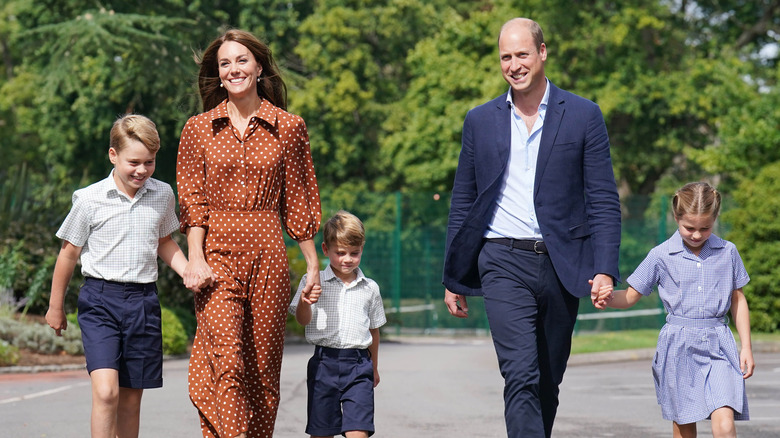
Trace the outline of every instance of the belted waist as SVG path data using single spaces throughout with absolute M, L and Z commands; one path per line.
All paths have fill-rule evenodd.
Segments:
M 516 249 L 532 251 L 538 254 L 547 254 L 548 252 L 544 241 L 539 240 L 527 239 L 499 238 L 488 238 L 486 242 L 496 243 Z
M 276 247 L 283 241 L 279 211 L 275 210 L 263 210 L 259 211 L 209 211 L 208 230 L 206 241 L 207 247 L 224 249 L 237 248 L 265 248 L 271 246 Z
M 669 324 L 686 327 L 699 328 L 712 328 L 727 325 L 729 320 L 727 316 L 716 318 L 689 318 L 668 314 L 665 321 Z
M 315 345 L 314 354 L 320 358 L 324 356 L 334 358 L 345 357 L 370 358 L 370 353 L 368 349 L 350 348 L 334 348 Z

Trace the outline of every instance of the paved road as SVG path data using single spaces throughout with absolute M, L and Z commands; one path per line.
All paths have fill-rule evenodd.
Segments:
M 380 362 L 381 382 L 376 393 L 376 436 L 395 438 L 424 437 L 506 437 L 503 425 L 502 383 L 490 341 L 486 338 L 449 340 L 445 339 L 408 340 L 382 343 Z M 599 356 L 605 363 L 588 363 L 592 357 L 574 356 L 562 386 L 561 405 L 553 434 L 555 438 L 642 437 L 669 437 L 671 425 L 662 419 L 655 398 L 647 352 L 632 355 L 641 359 L 615 362 L 615 357 Z M 0 374 L 0 437 L 35 437 L 80 438 L 89 436 L 90 386 L 85 371 L 65 371 L 53 373 L 23 374 Z M 186 394 L 186 360 L 169 360 L 164 365 L 164 388 L 145 392 L 142 408 L 141 437 L 200 437 L 197 416 Z M 738 423 L 739 436 L 751 438 L 780 437 L 780 353 L 757 353 L 756 358 L 758 364 L 757 373 L 747 384 L 752 420 Z M 282 400 L 275 437 L 304 437 L 306 392 L 304 380 L 306 362 L 312 350 L 308 345 L 290 344 L 286 348 L 282 374 Z M 698 428 L 702 436 L 709 436 L 709 422 L 701 422 Z

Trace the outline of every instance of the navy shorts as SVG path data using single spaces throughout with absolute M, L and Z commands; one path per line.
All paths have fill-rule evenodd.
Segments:
M 374 399 L 373 384 L 374 380 L 373 363 L 367 349 L 338 349 L 316 346 L 313 357 L 309 360 L 307 374 L 307 386 L 308 390 L 307 409 L 308 420 L 305 433 L 317 436 L 327 436 L 343 434 L 348 431 L 367 431 L 370 436 L 374 434 Z
M 120 387 L 133 388 L 157 388 L 162 386 L 162 346 L 161 311 L 155 284 L 122 283 L 87 277 L 78 297 L 78 320 L 81 331 L 88 372 L 98 369 L 105 368 L 118 370 Z

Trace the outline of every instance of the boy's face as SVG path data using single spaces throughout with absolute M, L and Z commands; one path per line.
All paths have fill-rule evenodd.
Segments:
M 323 242 L 322 247 L 323 252 L 329 259 L 331 267 L 335 275 L 345 282 L 350 282 L 355 279 L 356 271 L 359 266 L 363 250 L 363 246 L 345 246 L 339 243 L 335 243 L 328 246 Z
M 151 177 L 155 169 L 156 161 L 156 154 L 149 151 L 143 143 L 137 140 L 132 139 L 128 139 L 124 147 L 118 152 L 113 148 L 109 148 L 109 157 L 111 162 L 114 166 L 114 179 L 119 189 L 131 198 L 133 198 L 138 190 L 143 186 L 147 179 Z

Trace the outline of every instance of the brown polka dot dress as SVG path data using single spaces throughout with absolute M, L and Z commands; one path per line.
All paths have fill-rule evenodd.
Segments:
M 278 108 L 265 99 L 244 133 L 238 133 L 229 121 L 226 100 L 210 111 L 190 118 L 183 129 L 177 159 L 177 182 L 180 202 L 182 231 L 194 226 L 207 228 L 204 248 L 207 262 L 218 278 L 212 287 L 195 295 L 197 330 L 189 366 L 189 391 L 191 400 L 199 412 L 203 437 L 233 437 L 246 431 L 248 437 L 272 437 L 279 400 L 279 384 L 286 317 L 290 296 L 289 268 L 280 223 L 294 240 L 312 239 L 318 231 L 321 220 L 320 200 L 309 145 L 308 135 L 303 119 Z

